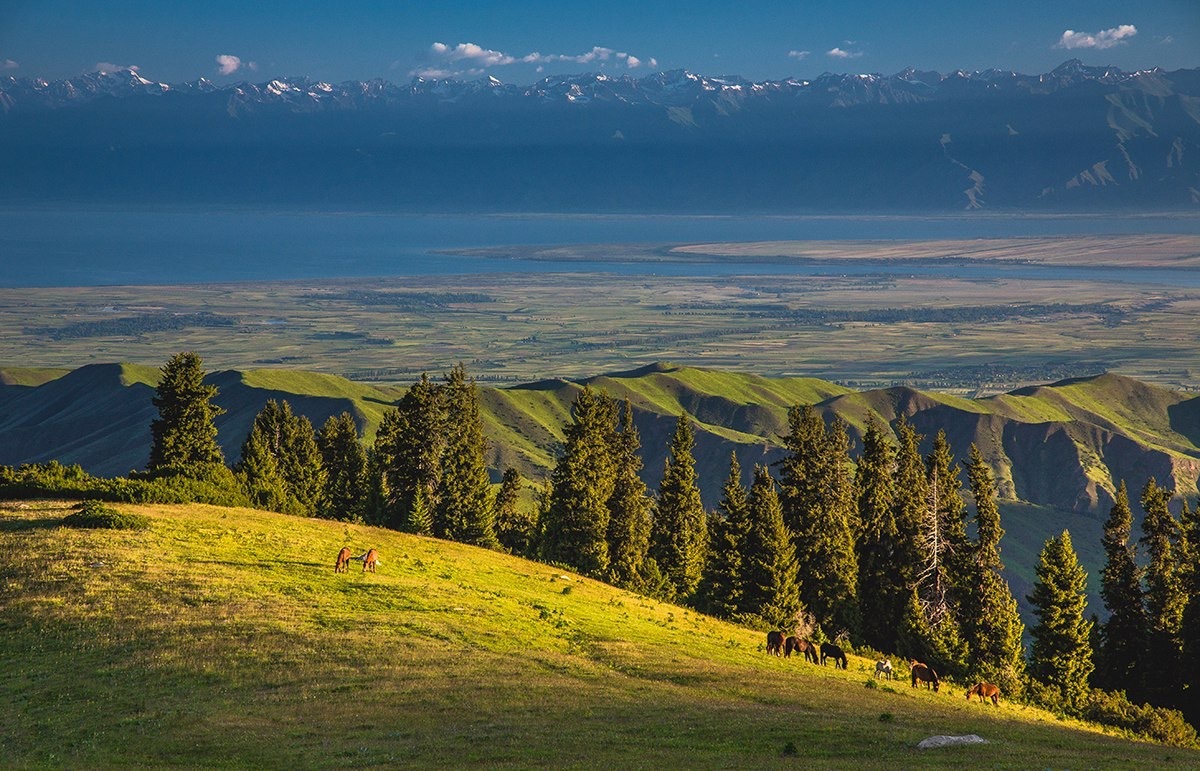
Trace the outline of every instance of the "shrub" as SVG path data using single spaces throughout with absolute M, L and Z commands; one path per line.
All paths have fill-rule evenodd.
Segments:
M 1124 692 L 1110 692 L 1094 689 L 1089 692 L 1082 709 L 1082 717 L 1098 723 L 1123 729 L 1168 745 L 1192 748 L 1200 746 L 1195 728 L 1189 724 L 1178 710 L 1152 706 L 1148 704 L 1138 705 L 1131 702 Z
M 63 522 L 65 526 L 77 528 L 139 530 L 149 529 L 150 520 L 142 515 L 119 511 L 96 500 L 88 500 L 78 505 L 73 513 L 64 518 Z

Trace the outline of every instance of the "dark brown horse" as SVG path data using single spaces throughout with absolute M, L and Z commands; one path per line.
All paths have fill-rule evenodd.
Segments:
M 995 684 L 980 682 L 973 686 L 967 691 L 966 696 L 967 701 L 970 701 L 972 695 L 978 695 L 981 702 L 990 698 L 994 705 L 998 706 L 998 701 L 1000 693 L 1000 689 Z
M 847 657 L 839 646 L 829 643 L 822 643 L 820 646 L 820 662 L 823 666 L 827 663 L 827 659 L 832 658 L 835 663 L 835 668 L 847 669 Z
M 818 659 L 816 647 L 811 641 L 799 638 L 795 636 L 790 636 L 785 639 L 784 646 L 784 656 L 789 658 L 792 652 L 803 653 L 807 662 L 817 663 Z
M 779 656 L 782 652 L 784 641 L 784 634 L 780 631 L 771 631 L 767 633 L 767 654 Z
M 922 681 L 936 693 L 939 689 L 939 680 L 938 676 L 934 670 L 926 664 L 912 660 L 910 661 L 911 675 L 911 686 L 916 688 L 918 681 Z

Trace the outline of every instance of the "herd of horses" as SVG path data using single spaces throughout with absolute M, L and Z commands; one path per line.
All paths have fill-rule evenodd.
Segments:
M 840 646 L 830 643 L 815 644 L 811 641 L 794 636 L 785 637 L 782 631 L 772 631 L 767 634 L 767 654 L 789 658 L 793 652 L 804 654 L 806 661 L 824 666 L 832 658 L 835 668 L 847 669 L 847 658 Z M 940 678 L 932 667 L 916 660 L 910 660 L 911 687 L 916 688 L 920 682 L 934 692 L 939 692 Z M 978 696 L 981 702 L 989 699 L 998 707 L 1000 688 L 993 683 L 979 682 L 966 691 L 966 697 L 969 702 L 972 695 Z M 894 679 L 894 670 L 890 660 L 876 661 L 873 677 L 883 677 L 889 680 Z

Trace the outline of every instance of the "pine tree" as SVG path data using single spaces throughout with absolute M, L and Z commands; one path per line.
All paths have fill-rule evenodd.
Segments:
M 897 445 L 894 484 L 895 501 L 893 509 L 896 533 L 895 557 L 892 567 L 895 573 L 896 585 L 906 587 L 916 587 L 918 583 L 918 573 L 924 565 L 924 553 L 921 544 L 921 523 L 926 509 L 927 493 L 927 482 L 924 461 L 920 452 L 921 437 L 902 415 L 896 426 Z
M 503 548 L 515 555 L 529 557 L 533 556 L 537 529 L 536 511 L 524 510 L 518 505 L 522 483 L 520 473 L 514 468 L 509 467 L 504 471 L 499 489 L 495 497 L 494 508 L 494 521 L 498 541 Z
M 897 569 L 898 534 L 895 517 L 896 491 L 894 482 L 895 454 L 880 425 L 872 416 L 868 421 L 863 438 L 863 450 L 858 462 L 856 481 L 859 529 L 857 540 L 858 570 L 858 592 L 861 615 L 861 633 L 865 642 L 879 651 L 894 651 L 910 589 Z
M 242 447 L 241 456 L 235 470 L 252 507 L 269 511 L 283 511 L 288 498 L 286 483 L 281 474 L 277 460 L 268 443 L 268 438 L 260 431 L 252 429 Z
M 742 607 L 744 613 L 756 615 L 775 628 L 792 628 L 801 608 L 797 578 L 798 568 L 792 536 L 784 523 L 782 509 L 777 496 L 775 483 L 766 467 L 757 465 L 747 503 L 749 512 L 750 528 L 744 540 L 741 586 L 743 590 Z
M 853 490 L 847 485 L 848 443 L 837 427 L 828 434 L 821 416 L 809 404 L 790 408 L 788 414 L 789 434 L 783 437 L 786 454 L 779 463 L 781 470 L 781 501 L 786 525 L 793 534 L 800 571 L 799 578 L 801 602 L 828 634 L 856 633 L 859 620 L 856 588 L 857 570 L 854 552 L 853 511 Z
M 287 401 L 278 402 L 272 399 L 268 401 L 256 416 L 246 442 L 255 437 L 258 444 L 273 456 L 279 473 L 284 481 L 285 497 L 273 510 L 310 517 L 316 511 L 324 484 L 322 463 L 312 426 L 306 417 L 294 415 Z M 243 458 L 247 447 L 243 445 Z
M 1145 652 L 1142 682 L 1145 694 L 1152 703 L 1171 706 L 1178 700 L 1179 688 L 1178 675 L 1181 663 L 1183 612 L 1187 601 L 1183 583 L 1183 568 L 1179 562 L 1181 534 L 1179 525 L 1169 511 L 1170 491 L 1158 485 L 1153 477 L 1147 481 L 1141 496 L 1141 504 L 1145 514 L 1140 542 L 1145 549 L 1147 557 L 1145 572 L 1145 605 L 1147 613 L 1147 643 Z
M 1079 563 L 1068 532 L 1064 531 L 1060 537 L 1049 539 L 1044 545 L 1036 571 L 1037 579 L 1028 600 L 1038 621 L 1030 632 L 1034 640 L 1029 670 L 1033 677 L 1055 691 L 1064 707 L 1078 710 L 1088 690 L 1088 680 L 1093 668 L 1090 638 L 1092 623 L 1086 619 L 1086 574 Z
M 1180 706 L 1193 725 L 1200 716 L 1200 503 L 1194 508 L 1189 508 L 1185 499 L 1181 513 L 1182 549 L 1184 555 L 1182 563 L 1186 568 L 1182 577 L 1185 595 L 1187 599 L 1181 623 L 1182 652 L 1181 683 L 1183 691 Z
M 322 497 L 323 516 L 344 520 L 357 520 L 365 517 L 369 481 L 367 454 L 358 439 L 357 425 L 349 412 L 344 412 L 337 416 L 330 416 L 322 427 L 318 440 L 324 471 L 324 487 Z
M 381 476 L 380 487 L 387 494 L 382 519 L 386 526 L 411 532 L 419 532 L 411 519 L 419 488 L 423 505 L 436 510 L 446 436 L 442 389 L 423 374 L 401 399 L 395 408 L 385 414 L 376 435 L 375 448 L 376 463 Z
M 610 561 L 608 550 L 609 503 L 615 484 L 615 464 L 612 451 L 616 419 L 614 403 L 607 395 L 586 385 L 576 397 L 572 409 L 572 422 L 565 430 L 565 443 L 551 477 L 551 491 L 547 506 L 541 518 L 542 529 L 541 550 L 546 561 L 563 563 L 589 575 L 603 577 L 607 572 Z
M 1004 533 L 996 500 L 996 488 L 991 471 L 977 447 L 971 444 L 968 477 L 976 509 L 976 542 L 970 550 L 973 565 L 969 575 L 971 582 L 965 587 L 963 608 L 960 616 L 964 639 L 968 651 L 967 670 L 973 678 L 997 683 L 1005 693 L 1014 695 L 1019 692 L 1024 666 L 1024 653 L 1022 641 L 1024 626 L 1020 619 L 1016 601 L 1007 582 L 1002 576 L 1003 567 L 999 544 Z
M 689 418 L 683 413 L 677 422 L 659 488 L 651 539 L 650 553 L 659 569 L 668 580 L 677 598 L 688 601 L 698 587 L 706 558 L 707 536 L 707 522 L 698 487 L 693 452 L 695 442 Z
M 1101 627 L 1094 680 L 1102 689 L 1126 691 L 1135 702 L 1141 698 L 1140 662 L 1147 646 L 1147 622 L 1141 584 L 1142 571 L 1136 561 L 1135 547 L 1132 541 L 1132 517 L 1126 485 L 1123 480 L 1117 489 L 1114 502 L 1104 526 L 1102 542 L 1106 553 L 1106 562 L 1101 574 L 1100 592 L 1110 616 Z
M 716 514 L 709 519 L 709 554 L 699 592 L 702 610 L 718 617 L 729 618 L 741 611 L 744 593 L 743 578 L 744 551 L 747 547 L 746 539 L 752 525 L 746 490 L 742 483 L 742 470 L 735 453 L 731 453 L 729 477 L 722 489 L 722 495 Z
M 214 466 L 223 466 L 224 458 L 217 441 L 217 431 L 214 420 L 225 411 L 210 402 L 217 394 L 217 387 L 203 384 L 204 374 L 199 356 L 191 352 L 183 352 L 172 357 L 161 370 L 162 375 L 152 401 L 160 416 L 151 423 L 152 446 L 148 468 L 149 472 L 175 471 L 186 475 L 203 476 Z
M 433 532 L 435 536 L 490 548 L 498 546 L 494 529 L 491 485 L 486 462 L 487 443 L 484 437 L 476 384 L 466 376 L 465 368 L 459 364 L 447 375 L 440 402 L 445 412 L 440 424 L 444 433 L 436 494 L 433 504 Z
M 649 551 L 652 522 L 651 512 L 652 502 L 640 474 L 642 468 L 640 435 L 634 423 L 632 403 L 626 398 L 614 439 L 613 456 L 615 466 L 614 487 L 608 505 L 610 514 L 608 530 L 608 548 L 610 559 L 608 580 L 615 585 L 632 589 L 641 588 L 644 576 L 645 562 Z

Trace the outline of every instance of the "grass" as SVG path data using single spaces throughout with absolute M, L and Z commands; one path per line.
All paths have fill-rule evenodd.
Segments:
M 762 634 L 639 597 L 549 566 L 459 545 L 356 525 L 205 506 L 120 507 L 152 520 L 146 532 L 82 531 L 60 527 L 67 504 L 0 504 L 0 659 L 0 685 L 9 707 L 0 713 L 0 756 L 8 767 L 210 766 L 253 767 L 367 766 L 598 767 L 962 767 L 1200 766 L 1200 753 L 1125 740 L 1018 704 L 968 705 L 959 686 L 934 694 L 898 682 L 864 689 L 873 662 L 852 656 L 846 672 L 764 655 Z M 340 546 L 379 548 L 383 561 L 378 573 L 334 575 L 331 562 Z M 921 752 L 914 745 L 927 735 L 981 734 L 990 745 Z

